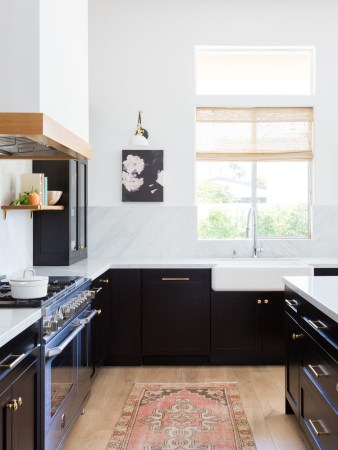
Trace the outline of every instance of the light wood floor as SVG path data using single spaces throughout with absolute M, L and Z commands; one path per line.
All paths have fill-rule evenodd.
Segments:
M 294 416 L 284 414 L 284 367 L 278 366 L 207 366 L 185 367 L 141 366 L 143 367 L 109 367 L 101 368 L 96 379 L 93 384 L 90 397 L 86 406 L 85 414 L 80 416 L 62 450 L 105 450 L 110 437 L 134 382 L 182 382 L 237 381 L 245 411 L 254 435 L 256 445 L 258 450 L 305 450 L 310 448 Z

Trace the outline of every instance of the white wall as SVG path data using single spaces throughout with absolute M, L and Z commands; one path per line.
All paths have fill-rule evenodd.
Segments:
M 85 140 L 89 140 L 88 89 L 88 0 L 60 0 L 56 1 L 40 0 L 40 111 L 45 113 Z
M 338 29 L 336 22 L 338 15 L 338 2 L 334 0 L 323 2 L 319 0 L 276 1 L 266 0 L 239 0 L 232 2 L 221 0 L 174 0 L 170 1 L 146 0 L 139 2 L 132 0 L 89 0 L 90 10 L 90 82 L 91 140 L 94 145 L 94 159 L 90 169 L 90 205 L 115 205 L 121 203 L 120 169 L 121 149 L 127 148 L 129 137 L 134 129 L 139 108 L 143 109 L 143 125 L 149 131 L 151 148 L 163 148 L 165 152 L 165 205 L 194 205 L 194 45 L 201 45 L 315 45 L 317 53 L 317 89 L 315 115 L 315 152 L 314 167 L 315 205 L 336 205 L 338 197 L 338 142 L 336 138 L 336 123 L 335 109 L 338 101 L 338 62 L 337 53 Z
M 0 32 L 0 111 L 5 112 L 44 112 L 83 138 L 88 140 L 88 13 L 87 0 L 60 0 L 56 1 L 46 0 L 0 0 L 1 27 Z M 0 274 L 16 272 L 32 264 L 32 221 L 28 213 L 23 211 L 8 212 L 6 222 L 0 216 Z M 7 204 L 20 194 L 20 173 L 31 172 L 31 161 L 0 161 L 0 204 Z
M 337 119 L 335 113 L 338 96 L 338 28 L 336 24 L 338 13 L 338 2 L 334 0 L 284 0 L 238 0 L 234 2 L 222 0 L 142 0 L 89 0 L 89 69 L 90 91 L 90 135 L 94 150 L 94 159 L 90 162 L 89 179 L 89 249 L 92 256 L 162 257 L 175 256 L 231 256 L 234 249 L 242 256 L 249 256 L 252 244 L 249 240 L 227 241 L 197 241 L 197 214 L 195 202 L 194 111 L 195 99 L 194 76 L 194 49 L 196 45 L 250 46 L 315 46 L 317 55 L 315 114 L 315 155 L 313 163 L 314 206 L 313 211 L 313 238 L 309 240 L 272 240 L 263 242 L 264 256 L 308 256 L 313 255 L 334 256 L 338 255 L 338 242 L 335 231 L 338 227 L 338 176 L 338 142 L 336 138 Z M 164 149 L 164 169 L 165 173 L 164 202 L 160 204 L 122 204 L 121 199 L 121 150 L 127 148 L 130 135 L 134 132 L 138 111 L 141 107 L 144 112 L 141 123 L 150 133 L 150 149 Z

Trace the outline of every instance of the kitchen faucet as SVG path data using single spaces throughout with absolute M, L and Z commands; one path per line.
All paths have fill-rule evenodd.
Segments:
M 257 217 L 256 210 L 254 207 L 250 207 L 248 213 L 246 231 L 246 238 L 249 238 L 250 230 L 252 230 L 253 246 L 253 258 L 257 258 L 257 252 L 262 250 L 258 250 L 257 243 Z

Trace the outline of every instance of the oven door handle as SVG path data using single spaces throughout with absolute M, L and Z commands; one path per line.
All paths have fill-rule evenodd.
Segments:
M 74 330 L 59 346 L 46 350 L 46 356 L 47 358 L 61 354 L 62 352 L 73 339 L 81 332 L 85 325 L 81 324 L 74 329 Z
M 84 318 L 79 320 L 79 323 L 85 325 L 89 324 L 92 319 L 98 314 L 98 310 L 93 310 L 88 316 Z

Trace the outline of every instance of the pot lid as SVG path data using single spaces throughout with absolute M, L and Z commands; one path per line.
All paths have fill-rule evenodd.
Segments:
M 24 272 L 22 277 L 18 277 L 16 278 L 10 279 L 10 283 L 20 283 L 24 282 L 26 284 L 34 283 L 39 282 L 48 283 L 50 277 L 46 276 L 36 276 L 35 274 L 35 270 L 33 269 L 26 269 Z

